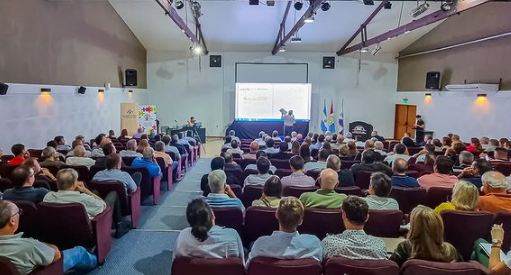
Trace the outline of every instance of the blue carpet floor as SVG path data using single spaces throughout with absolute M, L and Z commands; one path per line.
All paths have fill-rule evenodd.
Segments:
M 201 195 L 200 182 L 202 175 L 210 171 L 210 159 L 199 159 L 196 165 L 188 171 L 181 182 L 175 184 L 169 193 L 162 184 L 162 196 L 159 205 L 155 206 L 145 203 L 142 207 L 142 216 L 138 228 L 131 231 L 120 239 L 114 239 L 112 249 L 104 265 L 87 274 L 90 275 L 115 275 L 119 274 L 126 275 L 170 275 L 174 244 L 180 230 L 188 226 L 185 215 L 187 203 L 197 196 Z

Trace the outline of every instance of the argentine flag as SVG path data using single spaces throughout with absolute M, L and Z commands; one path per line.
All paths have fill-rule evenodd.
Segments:
M 321 123 L 321 128 L 323 132 L 326 132 L 328 129 L 327 125 L 328 121 L 328 118 L 326 104 L 326 99 L 324 102 L 323 117 Z

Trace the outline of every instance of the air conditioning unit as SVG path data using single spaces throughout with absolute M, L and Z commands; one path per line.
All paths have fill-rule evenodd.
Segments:
M 499 84 L 455 84 L 451 85 L 447 85 L 446 88 L 449 91 L 470 92 L 495 92 L 499 91 Z

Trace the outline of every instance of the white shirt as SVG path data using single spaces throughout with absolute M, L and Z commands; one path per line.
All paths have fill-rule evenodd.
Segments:
M 235 153 L 239 154 L 243 160 L 243 155 L 245 154 L 244 151 L 238 148 L 231 148 L 227 150 L 227 152 L 232 154 Z
M 504 260 L 504 264 L 510 269 L 511 269 L 511 250 L 509 253 L 508 251 L 507 258 L 506 260 Z
M 69 157 L 66 159 L 66 163 L 67 165 L 78 166 L 86 166 L 89 168 L 95 164 L 95 160 L 90 158 L 84 157 Z
M 43 200 L 44 202 L 57 203 L 78 203 L 82 204 L 85 208 L 90 219 L 92 219 L 99 214 L 103 212 L 106 208 L 106 203 L 101 199 L 82 193 L 78 191 L 60 191 L 56 192 L 51 192 L 47 193 Z
M 251 260 L 252 259 L 259 256 L 281 259 L 300 259 L 311 258 L 317 261 L 321 262 L 323 257 L 322 253 L 323 253 L 320 240 L 314 235 L 302 234 L 302 235 L 297 232 L 289 233 L 281 231 L 274 231 L 272 235 L 259 237 L 254 243 L 251 251 L 248 257 L 247 266 L 248 267 Z
M 248 164 L 245 168 L 245 170 L 257 170 L 257 165 L 255 164 Z M 274 175 L 277 169 L 275 166 L 271 165 L 269 169 Z
M 268 173 L 264 174 L 252 174 L 246 177 L 244 181 L 244 186 L 251 185 L 259 185 L 263 186 L 265 184 L 266 180 L 272 176 Z
M 201 242 L 192 235 L 191 231 L 191 227 L 186 228 L 181 231 L 177 239 L 173 256 L 193 257 L 204 258 L 215 258 L 219 259 L 221 258 L 236 257 L 241 258 L 244 263 L 244 252 L 241 239 L 236 230 L 229 228 L 223 228 L 215 225 L 209 230 L 207 239 L 203 242 Z
M 294 115 L 288 115 L 288 114 L 283 116 L 284 122 L 284 126 L 293 126 L 295 122 L 295 118 Z
M 309 171 L 315 171 L 319 172 L 325 169 L 326 169 L 326 162 L 322 161 L 319 161 L 315 162 L 309 162 L 305 163 L 303 170 L 305 173 Z
M 281 181 L 283 187 L 289 186 L 308 187 L 315 186 L 316 181 L 311 177 L 306 175 L 302 172 L 295 172 L 290 175 L 282 178 Z
M 379 197 L 375 195 L 368 195 L 367 197 L 363 198 L 367 203 L 369 207 L 369 209 L 374 210 L 399 210 L 399 206 L 397 201 L 395 199 L 391 198 L 383 197 Z
M 391 165 L 392 165 L 393 161 L 399 158 L 401 158 L 405 160 L 407 162 L 411 157 L 409 155 L 401 154 L 390 154 L 383 160 Z

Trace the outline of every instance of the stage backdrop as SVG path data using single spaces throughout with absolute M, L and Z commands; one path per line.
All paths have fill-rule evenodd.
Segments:
M 139 125 L 138 107 L 138 103 L 121 103 L 121 129 L 127 129 L 130 136 L 137 132 Z
M 139 116 L 139 127 L 143 127 L 144 131 L 146 134 L 150 134 L 151 130 L 157 130 L 156 115 L 156 106 L 152 105 L 143 105 L 139 107 L 138 118 Z
M 258 137 L 260 131 L 264 131 L 268 134 L 271 134 L 273 130 L 277 130 L 279 132 L 279 136 L 283 134 L 283 121 L 269 121 L 265 122 L 257 121 L 233 121 L 231 125 L 226 129 L 226 136 L 230 130 L 235 130 L 236 136 L 242 139 L 254 139 Z M 294 125 L 293 130 L 300 133 L 304 136 L 308 133 L 309 129 L 309 122 L 303 121 L 301 122 L 296 122 Z

